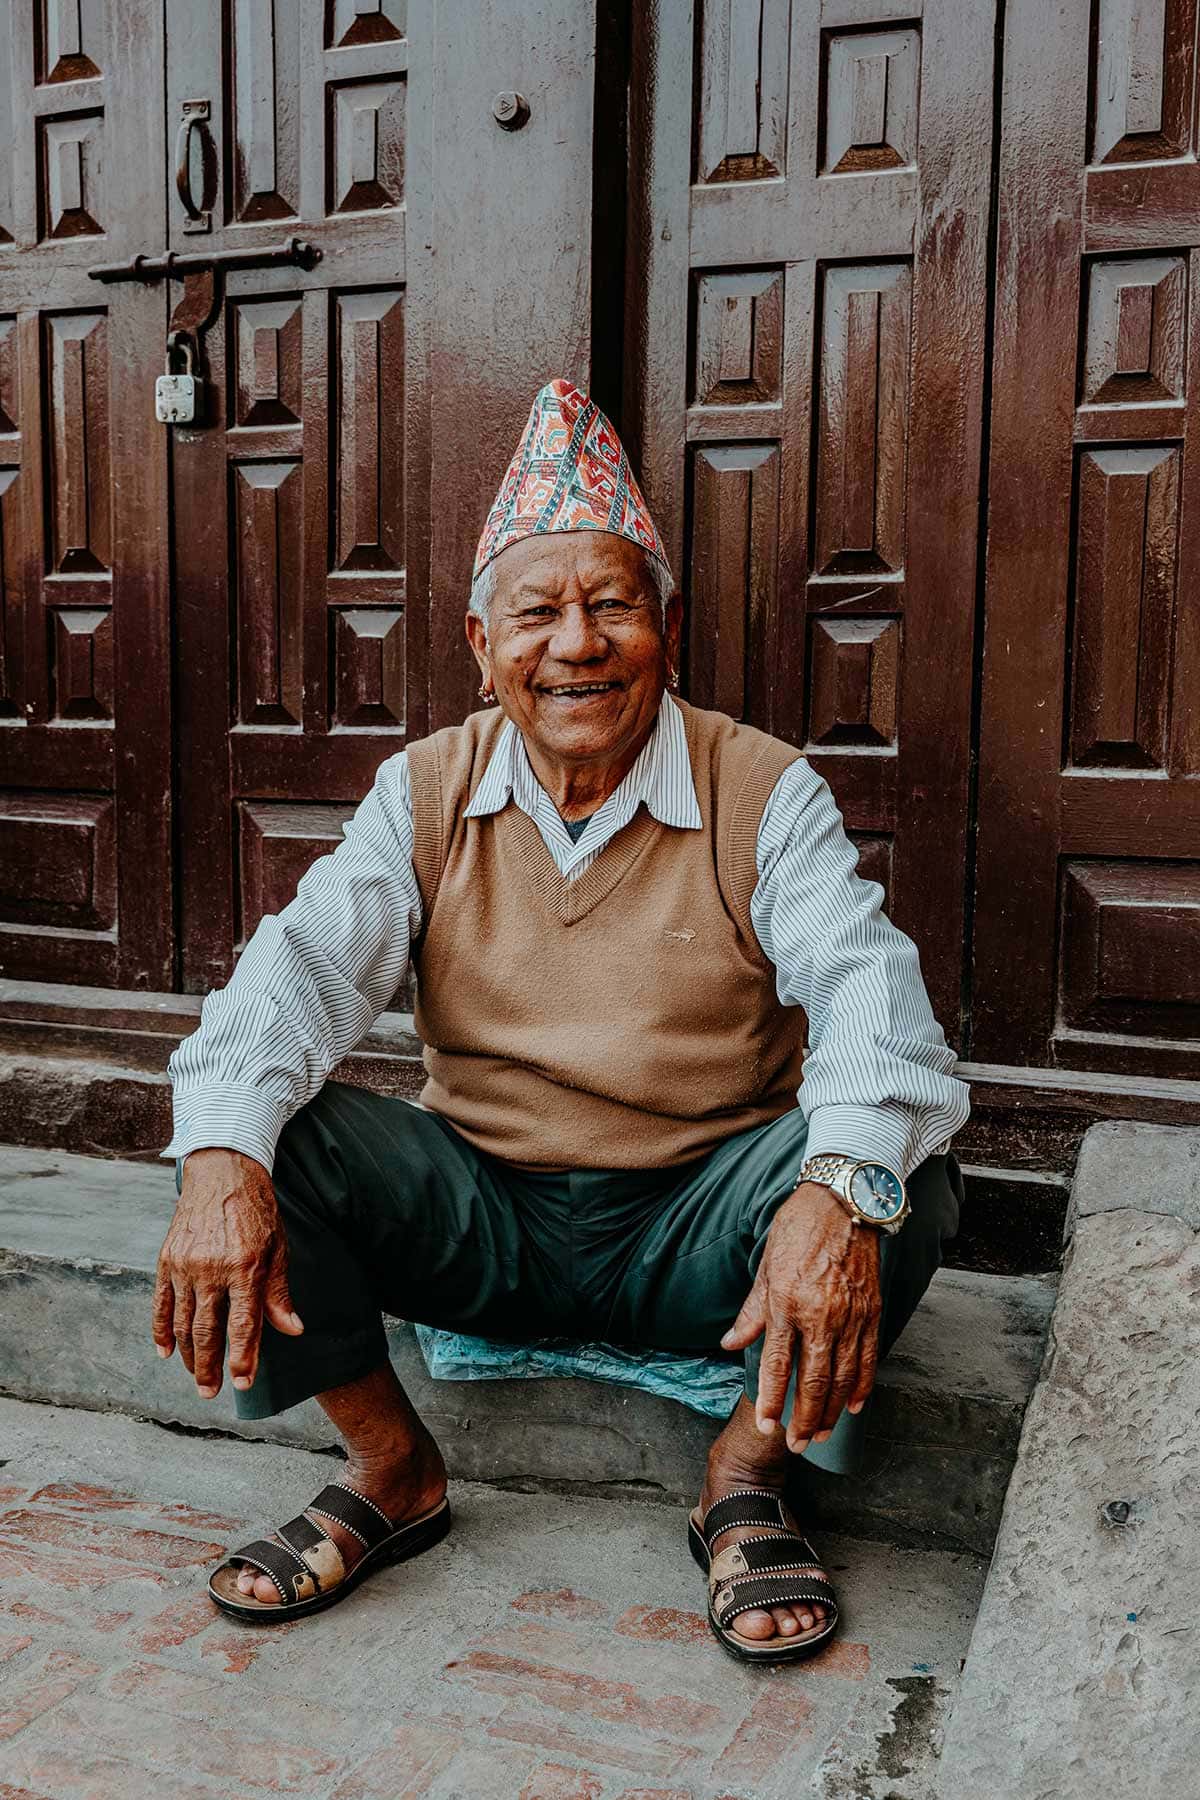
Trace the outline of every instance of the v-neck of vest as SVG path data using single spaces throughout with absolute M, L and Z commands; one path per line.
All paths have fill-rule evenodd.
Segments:
M 497 825 L 510 831 L 523 864 L 546 907 L 563 924 L 569 926 L 581 920 L 614 891 L 655 837 L 665 829 L 642 804 L 631 821 L 612 837 L 580 876 L 572 880 L 560 872 L 534 821 L 514 803 L 494 818 Z
M 633 818 L 608 841 L 582 874 L 572 881 L 560 872 L 533 819 L 512 801 L 497 814 L 488 815 L 497 827 L 507 824 L 537 891 L 551 914 L 567 927 L 585 917 L 618 886 L 658 834 L 668 829 L 641 802 Z M 691 708 L 681 704 L 689 764 L 695 770 L 695 719 Z

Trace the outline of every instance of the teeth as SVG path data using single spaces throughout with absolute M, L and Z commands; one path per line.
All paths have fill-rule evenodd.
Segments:
M 599 684 L 590 686 L 576 685 L 548 690 L 556 696 L 567 694 L 574 695 L 606 692 L 611 690 L 611 684 Z

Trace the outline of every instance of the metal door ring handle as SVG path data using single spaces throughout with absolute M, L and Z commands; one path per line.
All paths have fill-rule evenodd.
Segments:
M 208 215 L 213 202 L 208 193 L 208 170 L 210 138 L 206 143 L 211 106 L 207 99 L 184 100 L 176 141 L 176 188 L 188 222 L 207 230 Z M 202 154 L 205 167 L 205 191 L 198 206 L 192 193 L 190 171 L 191 137 L 194 129 L 201 133 Z

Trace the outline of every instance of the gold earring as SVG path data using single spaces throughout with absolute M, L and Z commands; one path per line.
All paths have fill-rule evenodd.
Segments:
M 486 705 L 492 704 L 496 698 L 494 690 L 485 684 L 480 686 L 478 691 L 479 697 Z

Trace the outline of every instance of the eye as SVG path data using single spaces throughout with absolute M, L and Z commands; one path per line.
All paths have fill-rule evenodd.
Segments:
M 596 602 L 596 608 L 611 613 L 629 612 L 630 608 L 628 603 L 614 596 L 615 597 L 606 597 Z
M 555 616 L 555 609 L 548 605 L 536 605 L 522 609 L 518 616 L 522 621 L 538 621 Z

